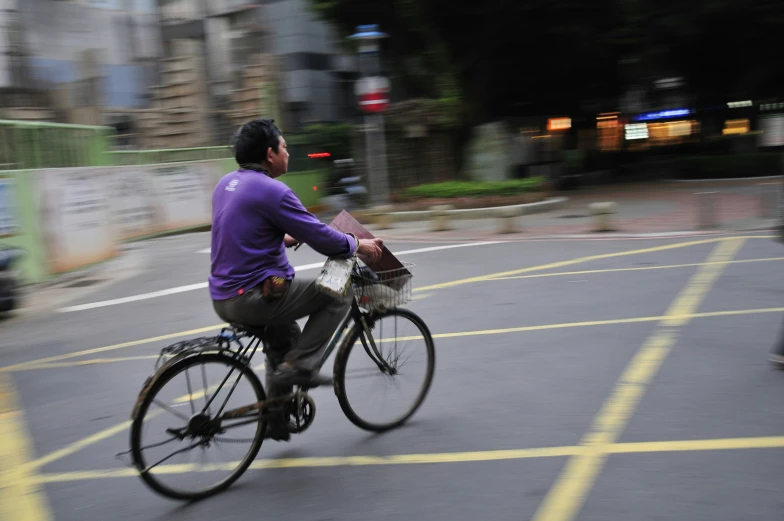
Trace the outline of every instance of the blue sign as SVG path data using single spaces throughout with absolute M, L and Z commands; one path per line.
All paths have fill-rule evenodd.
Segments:
M 669 110 L 659 111 L 645 113 L 638 115 L 633 118 L 634 121 L 646 121 L 662 119 L 669 119 L 686 116 L 693 112 L 689 109 L 673 109 Z

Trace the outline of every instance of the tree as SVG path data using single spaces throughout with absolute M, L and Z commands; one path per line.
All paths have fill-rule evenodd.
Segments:
M 379 23 L 391 36 L 384 44 L 383 51 L 393 77 L 393 84 L 404 97 L 436 98 L 465 126 L 515 115 L 548 115 L 577 113 L 587 100 L 611 108 L 618 96 L 632 86 L 648 87 L 657 79 L 668 76 L 683 76 L 693 97 L 701 103 L 725 103 L 729 98 L 749 99 L 780 94 L 784 73 L 777 65 L 781 29 L 784 25 L 784 3 L 779 0 L 572 0 L 488 0 L 470 3 L 447 0 L 310 0 L 320 15 L 337 24 L 347 36 L 358 24 Z

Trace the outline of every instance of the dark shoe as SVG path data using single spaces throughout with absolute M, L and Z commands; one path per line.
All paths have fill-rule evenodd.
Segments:
M 281 363 L 272 374 L 270 378 L 270 382 L 276 385 L 295 385 L 312 388 L 318 387 L 323 385 L 325 386 L 332 385 L 333 381 L 331 377 L 326 377 L 319 374 L 291 367 Z
M 271 439 L 275 441 L 290 441 L 290 432 L 285 423 L 278 421 L 273 421 L 268 423 L 264 435 L 264 439 Z

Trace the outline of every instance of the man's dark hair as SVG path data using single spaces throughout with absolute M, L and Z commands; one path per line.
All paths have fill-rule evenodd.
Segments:
M 271 147 L 276 152 L 278 152 L 279 144 L 279 139 L 282 134 L 280 130 L 274 123 L 274 119 L 256 119 L 246 123 L 239 128 L 232 141 L 236 162 L 241 165 L 244 164 L 262 163 L 266 158 L 267 149 Z

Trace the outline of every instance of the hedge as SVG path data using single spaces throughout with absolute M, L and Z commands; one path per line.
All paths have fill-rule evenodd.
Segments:
M 406 189 L 406 196 L 413 198 L 449 198 L 516 195 L 539 190 L 544 180 L 542 177 L 525 178 L 527 179 L 490 182 L 451 181 L 420 185 Z

